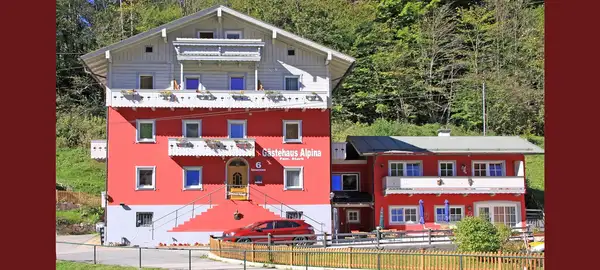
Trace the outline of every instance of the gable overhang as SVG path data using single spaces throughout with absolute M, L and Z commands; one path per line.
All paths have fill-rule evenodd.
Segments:
M 299 47 L 325 56 L 325 64 L 330 66 L 330 69 L 334 69 L 332 74 L 343 74 L 338 78 L 332 77 L 331 81 L 337 81 L 334 85 L 333 89 L 337 89 L 341 84 L 343 80 L 350 72 L 353 67 L 356 60 L 352 57 L 286 31 L 242 13 L 221 5 L 208 8 L 157 27 L 86 54 L 79 58 L 89 68 L 89 72 L 102 78 L 95 78 L 103 84 L 106 84 L 106 76 L 110 59 L 111 52 L 120 50 L 139 43 L 151 38 L 162 37 L 166 43 L 167 34 L 189 25 L 199 20 L 208 18 L 213 15 L 221 20 L 224 13 L 230 15 L 235 19 L 243 21 L 264 30 L 267 33 L 271 33 L 273 38 L 279 40 L 292 42 Z

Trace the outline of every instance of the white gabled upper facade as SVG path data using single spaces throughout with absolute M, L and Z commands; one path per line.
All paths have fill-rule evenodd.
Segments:
M 113 107 L 188 108 L 283 108 L 326 109 L 331 106 L 331 93 L 340 83 L 351 68 L 355 59 L 223 6 L 218 6 L 203 10 L 82 56 L 87 70 L 106 87 L 106 104 Z M 263 91 L 255 91 L 262 87 Z

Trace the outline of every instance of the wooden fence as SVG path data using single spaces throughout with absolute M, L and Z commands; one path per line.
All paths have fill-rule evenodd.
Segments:
M 96 196 L 81 192 L 67 191 L 56 190 L 56 202 L 69 202 L 75 204 L 79 204 L 94 207 L 101 207 L 101 196 Z
M 351 248 L 318 248 L 278 245 L 266 245 L 228 242 L 211 238 L 210 243 L 211 254 L 219 257 L 261 263 L 288 265 L 316 267 L 346 268 L 363 269 L 426 270 L 506 270 L 510 269 L 519 270 L 539 270 L 543 269 L 544 254 L 500 253 L 459 253 L 446 251 L 382 250 Z

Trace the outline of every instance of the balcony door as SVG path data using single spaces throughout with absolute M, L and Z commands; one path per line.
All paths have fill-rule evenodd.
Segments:
M 247 200 L 248 177 L 249 177 L 248 173 L 249 167 L 245 160 L 238 158 L 233 158 L 228 162 L 227 167 L 227 194 L 229 199 L 234 200 Z

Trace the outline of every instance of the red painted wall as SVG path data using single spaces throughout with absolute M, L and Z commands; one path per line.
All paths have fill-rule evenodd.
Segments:
M 340 223 L 339 230 L 340 233 L 349 233 L 353 230 L 356 230 L 364 232 L 372 231 L 375 227 L 373 223 L 373 212 L 374 210 L 369 207 L 354 208 L 350 207 L 339 207 L 338 210 L 339 219 Z M 347 210 L 360 210 L 360 223 L 347 223 Z
M 229 158 L 211 157 L 169 157 L 167 147 L 169 137 L 182 137 L 182 120 L 202 119 L 202 138 L 227 138 L 227 119 L 247 119 L 247 137 L 256 139 L 256 157 L 246 159 L 252 169 L 258 160 L 266 171 L 248 173 L 251 185 L 272 197 L 287 204 L 328 204 L 330 189 L 330 124 L 328 111 L 313 110 L 268 111 L 252 111 L 251 115 L 243 110 L 234 110 L 230 112 L 226 110 L 201 110 L 177 109 L 173 111 L 166 109 L 139 109 L 135 111 L 128 109 L 115 110 L 109 107 L 108 129 L 108 192 L 113 204 L 123 203 L 133 205 L 169 205 L 186 204 L 223 186 L 225 179 L 225 166 Z M 262 148 L 294 150 L 305 148 L 321 150 L 321 156 L 302 160 L 281 160 L 271 157 L 262 157 Z M 156 166 L 156 191 L 135 191 L 136 175 L 135 166 Z M 283 191 L 283 166 L 303 166 L 304 191 Z M 183 177 L 182 166 L 203 166 L 202 191 L 183 190 Z M 156 119 L 156 143 L 136 143 L 136 119 Z M 282 144 L 283 125 L 282 120 L 302 120 L 302 132 L 303 142 L 299 144 Z M 225 199 L 225 190 L 223 189 L 211 195 L 213 204 Z M 264 196 L 250 190 L 251 199 L 264 202 Z M 254 175 L 263 175 L 263 185 L 254 185 Z
M 465 205 L 466 216 L 473 215 L 473 210 L 468 212 L 468 206 L 473 207 L 473 202 L 486 201 L 512 201 L 521 203 L 521 220 L 525 222 L 525 202 L 524 195 L 515 196 L 511 194 L 500 194 L 493 196 L 484 194 L 470 195 L 466 196 L 460 195 L 415 195 L 411 196 L 407 195 L 399 194 L 383 196 L 383 177 L 388 176 L 389 170 L 388 165 L 388 161 L 393 160 L 422 160 L 423 176 L 438 176 L 438 160 L 452 160 L 456 161 L 456 170 L 457 176 L 466 176 L 471 175 L 471 171 L 472 161 L 499 160 L 505 160 L 505 170 L 507 176 L 514 176 L 514 161 L 523 161 L 525 156 L 516 154 L 508 155 L 474 155 L 470 156 L 464 155 L 417 155 L 389 156 L 369 157 L 369 164 L 375 163 L 374 170 L 373 176 L 375 207 L 374 212 L 375 224 L 379 227 L 380 211 L 382 206 L 384 209 L 384 224 L 387 228 L 406 229 L 423 229 L 423 225 L 389 225 L 388 205 L 405 205 L 418 206 L 420 198 L 424 201 L 426 226 L 430 228 L 437 228 L 437 225 L 433 224 L 435 220 L 434 211 L 434 205 L 444 205 L 444 200 L 448 199 L 451 205 Z M 467 166 L 467 174 L 462 173 L 460 168 L 463 163 Z

